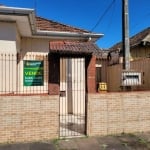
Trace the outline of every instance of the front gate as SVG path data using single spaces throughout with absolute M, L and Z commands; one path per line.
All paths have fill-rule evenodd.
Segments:
M 60 137 L 69 137 L 82 136 L 86 134 L 86 128 L 85 130 L 86 125 L 85 123 L 86 117 L 85 112 L 86 108 L 85 101 L 85 58 L 60 58 L 60 132 L 59 130 Z

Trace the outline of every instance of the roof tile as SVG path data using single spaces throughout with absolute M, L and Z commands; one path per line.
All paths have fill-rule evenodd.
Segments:
M 96 44 L 89 42 L 82 42 L 66 41 L 51 41 L 50 44 L 50 52 L 54 53 L 58 52 L 61 53 L 86 53 L 90 54 L 100 51 L 100 50 L 96 45 Z
M 82 32 L 87 33 L 88 33 L 90 32 L 82 29 L 77 28 L 67 25 L 63 24 L 50 20 L 45 19 L 40 17 L 36 17 L 36 22 L 38 31 L 39 30 L 54 31 L 69 32 L 73 32 L 84 33 Z
M 144 41 L 146 37 L 150 34 L 150 27 L 148 28 L 147 28 L 144 30 L 135 35 L 130 38 L 130 46 L 132 47 L 137 45 Z M 122 42 L 118 43 L 111 47 L 110 50 L 111 51 L 119 49 L 122 49 Z

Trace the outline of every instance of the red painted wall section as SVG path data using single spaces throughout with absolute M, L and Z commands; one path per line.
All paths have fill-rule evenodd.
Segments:
M 96 69 L 95 65 L 96 63 L 96 57 L 94 56 L 93 55 L 89 61 L 89 63 L 87 67 L 87 92 L 90 93 L 96 93 Z
M 60 63 L 59 61 L 60 57 L 56 55 L 49 55 L 49 94 L 52 95 L 59 95 L 59 88 L 60 76 L 59 78 L 60 74 Z

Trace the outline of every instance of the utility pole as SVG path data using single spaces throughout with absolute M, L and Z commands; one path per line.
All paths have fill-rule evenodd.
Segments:
M 122 0 L 122 31 L 123 37 L 122 35 L 123 50 L 123 69 L 126 70 L 130 70 L 130 50 L 129 35 L 129 23 L 128 8 L 128 0 Z

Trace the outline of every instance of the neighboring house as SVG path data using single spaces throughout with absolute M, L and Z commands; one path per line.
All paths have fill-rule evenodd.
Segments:
M 150 28 L 147 28 L 134 36 L 130 38 L 130 65 L 131 77 L 130 81 L 132 86 L 130 88 L 131 91 L 142 90 L 149 90 L 150 88 L 150 82 L 149 77 L 150 69 L 149 71 L 150 55 Z M 108 65 L 109 63 L 108 70 L 108 90 L 111 91 L 121 91 L 124 89 L 123 88 L 122 84 L 124 79 L 123 78 L 122 71 L 123 73 L 123 64 L 122 66 L 123 60 L 123 56 L 122 43 L 119 43 L 110 48 L 108 55 Z M 134 85 L 133 82 L 135 80 L 134 76 L 131 75 L 136 72 L 140 74 L 140 76 L 137 81 L 140 81 L 140 84 Z
M 107 70 L 108 62 L 107 58 L 108 54 L 109 51 L 105 49 L 100 49 L 102 50 L 98 52 L 100 53 L 94 53 L 96 56 L 96 84 L 97 88 L 96 86 L 98 93 L 100 89 L 99 90 L 99 85 L 102 84 L 108 83 L 107 82 Z
M 130 59 L 131 61 L 136 60 L 141 58 L 145 58 L 150 57 L 150 27 L 148 28 L 147 28 L 140 32 L 134 36 L 130 38 Z M 120 43 L 122 42 L 118 43 L 111 47 L 109 53 L 111 55 L 110 64 L 114 64 L 119 63 L 119 57 L 123 56 L 122 55 L 122 43 Z

